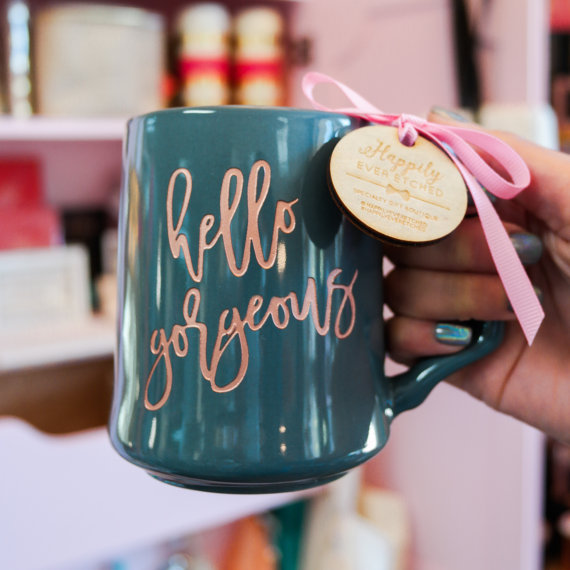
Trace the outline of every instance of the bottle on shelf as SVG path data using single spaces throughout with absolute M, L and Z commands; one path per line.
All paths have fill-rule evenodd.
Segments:
M 6 20 L 3 32 L 5 66 L 4 79 L 6 83 L 3 90 L 4 100 L 0 105 L 0 111 L 4 106 L 11 115 L 18 117 L 27 117 L 33 113 L 32 96 L 30 38 L 30 12 L 27 2 L 20 0 L 13 0 L 8 4 L 5 15 Z
M 229 12 L 223 5 L 216 3 L 199 3 L 186 8 L 179 14 L 177 22 L 178 38 L 178 64 L 181 83 L 181 104 L 186 106 L 215 105 L 227 104 L 230 100 L 230 37 L 231 21 Z
M 236 103 L 247 105 L 265 105 L 276 106 L 285 104 L 283 31 L 284 27 L 283 17 L 278 10 L 268 7 L 253 7 L 241 10 L 236 16 L 234 24 L 235 46 L 235 73 Z

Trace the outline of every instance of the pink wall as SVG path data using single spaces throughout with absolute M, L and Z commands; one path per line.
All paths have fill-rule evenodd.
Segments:
M 549 2 L 545 0 L 503 0 L 490 3 L 487 15 L 481 18 L 480 29 L 481 37 L 480 60 L 482 68 L 483 97 L 486 102 L 503 103 L 526 103 L 532 105 L 539 105 L 547 102 L 549 97 L 548 83 L 549 79 L 549 47 L 548 43 L 549 27 Z M 471 0 L 475 14 L 482 0 Z
M 304 4 L 297 12 L 293 27 L 297 36 L 313 38 L 314 58 L 310 68 L 333 75 L 351 86 L 384 111 L 397 113 L 403 112 L 423 115 L 435 104 L 452 108 L 456 101 L 453 73 L 452 41 L 446 0 L 375 0 L 334 1 L 318 0 Z M 307 106 L 298 88 L 294 98 L 296 104 Z M 341 99 L 330 99 L 332 103 L 347 104 Z M 300 81 L 293 81 L 293 86 L 298 85 Z
M 423 115 L 434 105 L 453 108 L 457 101 L 454 74 L 453 48 L 449 2 L 441 0 L 314 0 L 305 4 L 293 14 L 293 29 L 298 37 L 306 36 L 314 40 L 314 58 L 310 67 L 332 75 L 356 89 L 380 108 L 389 112 L 403 112 Z M 545 0 L 502 0 L 489 3 L 487 12 L 481 11 L 482 0 L 469 0 L 470 14 L 474 21 L 479 18 L 480 38 L 479 61 L 481 68 L 482 93 L 484 102 L 542 104 L 548 101 L 548 60 L 549 2 Z M 293 81 L 295 104 L 307 106 L 298 88 L 299 81 Z

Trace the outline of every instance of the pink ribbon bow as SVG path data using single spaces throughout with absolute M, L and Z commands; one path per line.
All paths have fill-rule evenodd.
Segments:
M 530 173 L 522 158 L 507 144 L 486 132 L 464 127 L 439 125 L 411 115 L 397 115 L 385 114 L 349 87 L 326 75 L 311 71 L 303 77 L 302 87 L 306 96 L 316 109 L 341 113 L 361 118 L 377 124 L 397 127 L 400 141 L 407 146 L 412 146 L 419 134 L 435 143 L 447 153 L 460 171 L 472 196 L 494 262 L 514 312 L 517 317 L 529 345 L 531 345 L 544 317 L 544 313 L 533 287 L 505 229 L 502 222 L 481 185 L 497 197 L 510 200 L 530 184 Z M 331 84 L 340 89 L 354 106 L 345 108 L 331 109 L 317 102 L 313 94 L 316 85 L 324 83 Z M 472 144 L 486 151 L 505 169 L 512 181 L 507 180 L 497 172 L 475 151 Z

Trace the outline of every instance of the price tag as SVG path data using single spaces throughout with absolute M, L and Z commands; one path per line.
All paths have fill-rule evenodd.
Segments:
M 397 127 L 375 125 L 361 128 L 351 132 L 342 138 L 333 150 L 330 163 L 330 173 L 333 195 L 343 211 L 355 224 L 368 233 L 389 241 L 410 244 L 427 244 L 438 240 L 453 232 L 463 219 L 467 208 L 467 187 L 459 171 L 448 155 L 435 144 L 420 135 L 412 146 L 406 146 L 399 141 Z

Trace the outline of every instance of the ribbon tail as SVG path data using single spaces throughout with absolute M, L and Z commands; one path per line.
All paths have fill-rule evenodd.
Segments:
M 490 251 L 506 293 L 514 312 L 518 319 L 529 346 L 532 344 L 545 315 L 531 282 L 498 215 L 489 199 L 478 183 L 460 163 L 460 169 L 466 181 L 474 201 Z

